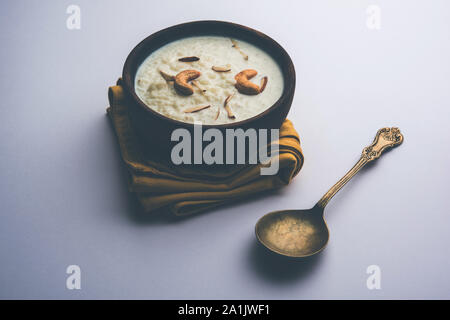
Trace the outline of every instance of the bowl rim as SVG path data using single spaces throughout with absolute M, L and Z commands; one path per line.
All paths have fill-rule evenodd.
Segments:
M 254 37 L 259 38 L 272 44 L 272 50 L 275 49 L 283 58 L 286 69 L 286 72 L 282 71 L 284 83 L 283 91 L 279 99 L 268 108 L 262 112 L 250 118 L 231 123 L 219 124 L 201 124 L 205 128 L 212 128 L 223 129 L 241 127 L 264 117 L 282 105 L 291 96 L 293 97 L 295 91 L 296 79 L 295 68 L 291 58 L 284 48 L 276 41 L 267 35 L 257 30 L 243 25 L 225 21 L 217 20 L 197 20 L 174 25 L 160 30 L 152 34 L 144 39 L 135 46 L 129 54 L 123 67 L 122 77 L 126 92 L 130 95 L 138 107 L 164 121 L 167 121 L 179 127 L 187 127 L 192 128 L 196 123 L 185 122 L 168 117 L 152 109 L 140 99 L 136 92 L 134 87 L 135 81 L 135 75 L 132 77 L 131 67 L 141 54 L 141 51 L 145 49 L 148 43 L 160 37 L 166 33 L 175 30 L 202 24 L 212 24 L 217 26 L 232 27 L 245 33 L 250 34 Z M 156 50 L 169 43 L 187 37 L 173 38 L 165 44 L 147 53 L 147 57 Z M 253 43 L 268 54 L 274 59 L 273 54 Z M 279 67 L 283 69 L 282 62 L 275 60 Z M 207 33 L 197 35 L 200 36 L 208 35 Z M 197 36 L 193 32 L 192 37 Z M 244 40 L 250 43 L 252 41 Z

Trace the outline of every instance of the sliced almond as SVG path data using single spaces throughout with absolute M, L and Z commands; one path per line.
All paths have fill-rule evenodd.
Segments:
M 237 41 L 231 38 L 230 38 L 232 45 L 232 47 L 237 49 L 246 61 L 247 60 L 249 59 L 248 55 L 243 52 L 239 46 Z
M 193 56 L 189 56 L 191 57 L 187 57 L 179 58 L 178 61 L 183 62 L 192 62 L 199 61 L 200 59 L 199 57 Z
M 205 105 L 207 106 L 202 106 L 192 107 L 185 110 L 184 109 L 184 113 L 192 113 L 197 112 L 210 107 L 210 105 Z
M 163 78 L 167 81 L 174 81 L 175 77 L 168 74 L 160 70 L 160 73 Z
M 228 104 L 230 100 L 234 97 L 234 93 L 230 95 L 225 99 L 224 104 L 224 106 Z
M 224 107 L 228 114 L 228 116 L 230 119 L 234 119 L 236 118 L 233 112 L 228 103 L 232 98 L 234 95 L 234 93 L 233 93 L 226 98 L 224 102 Z
M 216 120 L 219 118 L 221 109 L 219 108 L 221 107 L 216 108 L 218 109 L 217 112 L 215 119 Z
M 268 81 L 268 77 L 266 76 L 265 76 L 261 79 L 260 91 L 259 91 L 261 94 L 264 90 L 266 86 Z
M 198 81 L 194 80 L 191 83 L 200 90 L 203 95 L 206 91 L 206 89 L 205 89 L 200 85 Z
M 229 105 L 226 105 L 225 108 L 228 114 L 228 116 L 230 119 L 234 119 L 236 118 L 234 114 Z
M 231 71 L 231 68 L 227 67 L 213 66 L 212 69 L 213 70 L 217 72 L 227 72 Z

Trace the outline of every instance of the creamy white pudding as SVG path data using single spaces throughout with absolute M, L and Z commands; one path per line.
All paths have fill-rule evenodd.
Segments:
M 139 67 L 135 79 L 135 89 L 138 96 L 149 108 L 167 117 L 177 120 L 190 123 L 197 121 L 209 125 L 231 123 L 247 119 L 256 116 L 269 108 L 281 97 L 284 85 L 281 69 L 271 56 L 259 48 L 247 42 L 218 36 L 200 36 L 186 38 L 169 43 L 152 53 Z

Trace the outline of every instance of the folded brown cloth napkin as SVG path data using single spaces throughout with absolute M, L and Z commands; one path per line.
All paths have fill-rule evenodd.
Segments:
M 203 166 L 178 166 L 157 157 L 157 152 L 152 153 L 148 146 L 143 143 L 135 133 L 130 121 L 127 111 L 127 99 L 119 78 L 117 85 L 110 87 L 108 93 L 110 105 L 107 111 L 114 128 L 120 148 L 121 154 L 129 174 L 129 190 L 136 193 L 139 201 L 146 212 L 168 210 L 177 215 L 185 215 L 207 210 L 214 207 L 241 199 L 253 194 L 287 185 L 297 175 L 301 168 L 304 160 L 298 134 L 289 120 L 285 120 L 281 127 L 278 141 L 279 151 L 271 157 L 279 157 L 279 172 L 275 175 L 260 175 L 261 164 L 229 166 L 222 166 L 211 168 Z

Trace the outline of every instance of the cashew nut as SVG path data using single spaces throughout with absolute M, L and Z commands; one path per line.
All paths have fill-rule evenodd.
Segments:
M 179 73 L 175 76 L 174 87 L 177 91 L 179 93 L 186 96 L 191 95 L 192 95 L 194 91 L 193 88 L 188 82 L 193 80 L 199 77 L 202 74 L 198 71 L 194 70 L 184 70 Z
M 257 75 L 257 71 L 252 69 L 247 69 L 238 73 L 235 77 L 236 82 L 235 86 L 238 91 L 243 94 L 252 95 L 256 95 L 261 92 L 260 91 L 260 87 L 248 80 L 250 79 Z

